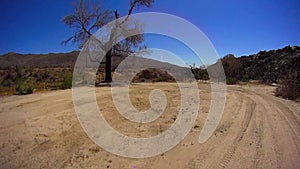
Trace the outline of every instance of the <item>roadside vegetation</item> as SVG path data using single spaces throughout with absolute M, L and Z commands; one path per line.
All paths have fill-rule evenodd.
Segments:
M 288 99 L 299 100 L 300 96 L 300 47 L 291 47 L 289 46 L 282 49 L 269 51 L 262 51 L 257 54 L 248 56 L 236 57 L 231 54 L 227 55 L 221 59 L 226 77 L 227 84 L 231 85 L 253 81 L 259 82 L 260 84 L 264 84 L 276 86 L 275 95 L 281 97 Z M 19 95 L 30 94 L 36 91 L 45 91 L 61 89 L 68 89 L 72 87 L 72 74 L 73 70 L 71 64 L 67 64 L 65 67 L 57 66 L 58 62 L 52 61 L 48 68 L 38 64 L 39 63 L 44 63 L 42 59 L 36 56 L 37 60 L 41 60 L 41 62 L 36 62 L 35 67 L 27 60 L 25 56 L 20 58 L 28 65 L 23 66 L 15 65 L 7 62 L 5 67 L 0 67 L 0 95 L 8 95 L 17 94 Z M 133 78 L 133 82 L 173 82 L 175 81 L 171 75 L 164 71 L 152 68 L 141 71 Z M 193 64 L 190 69 L 197 80 L 207 83 L 209 78 L 208 72 L 204 66 L 197 67 Z M 100 66 L 96 76 L 96 83 L 99 83 L 105 79 L 105 66 Z M 73 58 L 74 52 L 65 55 L 61 54 L 59 55 L 60 61 L 67 61 L 68 58 Z M 113 71 L 122 60 L 123 59 L 113 58 Z M 173 66 L 174 70 L 173 72 L 180 72 L 188 70 L 190 68 L 185 68 Z M 160 62 L 149 60 L 146 62 L 160 64 Z M 14 60 L 14 55 L 10 54 L 10 58 Z M 165 67 L 171 67 L 167 64 L 164 64 Z M 63 66 L 63 62 L 59 63 Z M 40 56 L 46 58 L 46 56 Z
M 24 95 L 33 93 L 35 91 L 42 91 L 62 89 L 66 89 L 71 88 L 72 84 L 72 70 L 68 68 L 26 68 L 19 66 L 13 66 L 5 70 L 0 70 L 0 96 L 16 94 L 17 95 Z

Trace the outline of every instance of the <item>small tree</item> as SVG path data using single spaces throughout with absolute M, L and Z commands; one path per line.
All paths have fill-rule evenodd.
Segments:
M 191 72 L 192 72 L 197 80 L 205 80 L 203 81 L 209 80 L 209 76 L 207 71 L 205 67 L 205 65 L 199 66 L 199 68 L 195 66 L 197 65 L 195 63 L 191 65 L 190 66 Z
M 105 55 L 105 62 L 98 60 L 93 60 L 101 63 L 105 63 L 105 82 L 111 83 L 112 79 L 111 72 L 112 56 L 127 56 L 133 52 L 133 48 L 138 46 L 143 40 L 143 35 L 141 34 L 130 37 L 120 42 L 115 43 L 116 39 L 118 39 L 116 31 L 119 28 L 124 27 L 129 18 L 133 11 L 137 7 L 144 6 L 149 7 L 153 4 L 154 0 L 131 0 L 129 4 L 129 8 L 127 13 L 125 17 L 122 21 L 116 22 L 114 26 L 111 30 L 109 34 L 109 40 L 105 44 L 92 35 L 97 31 L 97 30 L 104 26 L 112 20 L 120 18 L 120 14 L 117 9 L 113 11 L 109 10 L 104 10 L 101 5 L 84 2 L 84 0 L 81 0 L 79 4 L 74 3 L 73 5 L 75 10 L 73 14 L 66 16 L 62 19 L 63 23 L 77 31 L 72 36 L 62 43 L 66 44 L 71 41 L 78 44 L 81 49 L 87 40 L 92 38 L 103 51 L 108 51 Z M 112 46 L 113 43 L 113 49 L 106 50 L 107 48 Z M 139 29 L 137 25 L 133 28 L 130 29 Z

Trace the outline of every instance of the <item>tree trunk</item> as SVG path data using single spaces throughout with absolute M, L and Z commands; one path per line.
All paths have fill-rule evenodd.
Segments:
M 105 78 L 104 82 L 109 83 L 113 82 L 112 81 L 111 68 L 112 61 L 111 63 L 111 60 L 112 56 L 111 56 L 110 52 L 108 52 L 105 57 L 106 57 L 105 66 Z

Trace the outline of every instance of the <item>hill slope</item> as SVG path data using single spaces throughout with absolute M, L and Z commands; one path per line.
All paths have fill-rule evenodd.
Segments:
M 241 64 L 243 68 L 243 74 L 247 76 L 251 79 L 261 80 L 265 82 L 272 82 L 276 83 L 280 80 L 285 79 L 288 75 L 296 74 L 299 79 L 300 77 L 300 47 L 296 46 L 292 47 L 288 46 L 282 49 L 267 51 L 262 51 L 257 54 L 252 55 L 248 56 L 243 56 L 237 59 Z
M 248 56 L 244 56 L 237 58 L 230 54 L 221 59 L 222 61 L 227 79 L 227 83 L 234 83 L 238 81 L 259 80 L 264 83 L 278 83 L 281 85 L 277 88 L 276 95 L 291 99 L 296 99 L 300 97 L 300 47 L 296 46 L 288 46 L 281 49 L 268 51 L 262 51 L 257 54 L 252 55 Z
M 74 52 L 66 53 L 59 53 L 39 54 L 20 54 L 12 52 L 5 54 L 0 56 L 0 69 L 7 69 L 12 66 L 16 65 L 28 68 L 46 68 L 65 67 L 63 68 L 72 67 L 74 66 L 76 60 L 79 53 L 78 51 L 72 51 Z
M 267 51 L 260 51 L 259 53 L 248 56 L 243 56 L 236 58 L 234 55 L 230 54 L 222 58 L 222 61 L 226 75 L 227 77 L 232 78 L 239 80 L 249 80 L 253 79 L 256 80 L 260 80 L 267 83 L 276 83 L 280 81 L 285 79 L 286 77 L 291 75 L 299 77 L 300 73 L 300 47 L 296 46 L 292 47 L 288 46 L 282 49 Z

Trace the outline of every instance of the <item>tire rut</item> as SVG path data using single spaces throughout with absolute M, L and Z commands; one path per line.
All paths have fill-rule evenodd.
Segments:
M 248 99 L 250 103 L 248 106 L 244 101 L 242 108 L 245 107 L 244 114 L 244 119 L 242 125 L 242 127 L 239 133 L 236 137 L 233 142 L 233 144 L 227 151 L 221 161 L 218 165 L 218 168 L 227 168 L 236 151 L 237 147 L 238 149 L 238 144 L 240 143 L 243 138 L 245 133 L 247 130 L 253 115 L 254 109 L 255 111 L 256 103 L 248 97 L 246 98 Z
M 299 144 L 298 146 L 299 141 L 300 141 L 297 133 L 300 131 L 299 128 L 300 130 L 300 124 L 293 112 L 286 106 L 284 105 L 280 102 L 271 98 L 267 99 L 270 100 L 268 103 L 270 106 L 271 109 L 279 115 L 281 119 L 283 119 L 286 124 L 290 129 L 289 131 L 291 131 L 290 133 L 293 141 L 296 147 L 298 154 L 299 155 L 300 155 Z M 252 93 L 254 93 L 262 99 L 266 97 L 266 96 L 261 95 L 260 93 L 254 92 Z M 297 132 L 293 126 L 296 126 L 296 130 L 297 128 L 299 131 Z M 284 110 L 284 111 L 281 109 L 282 107 Z M 267 102 L 265 102 L 266 103 L 267 105 Z M 277 103 L 274 103 L 275 102 Z

